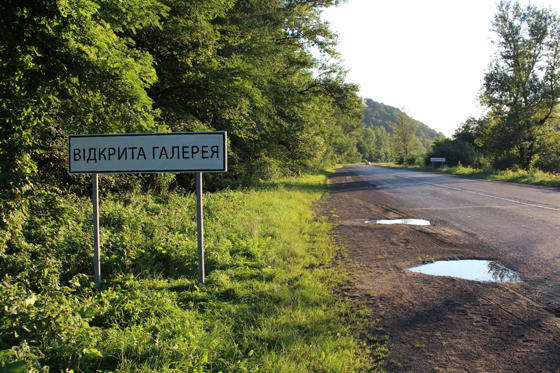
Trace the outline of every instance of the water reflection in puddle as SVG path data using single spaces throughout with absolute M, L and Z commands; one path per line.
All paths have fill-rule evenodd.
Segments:
M 431 275 L 456 277 L 464 279 L 478 281 L 501 282 L 507 282 L 512 283 L 521 282 L 521 278 L 516 272 L 509 269 L 494 261 L 482 260 L 454 260 L 450 261 L 440 261 L 416 267 L 410 268 L 410 271 Z
M 363 223 L 382 224 L 396 224 L 415 225 L 422 225 L 420 226 L 430 225 L 430 222 L 426 220 L 420 219 L 395 219 L 393 220 L 379 220 L 363 221 Z

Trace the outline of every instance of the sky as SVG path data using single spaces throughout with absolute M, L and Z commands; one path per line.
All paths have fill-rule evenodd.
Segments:
M 330 23 L 330 28 L 339 35 L 337 49 L 344 61 L 343 66 L 349 71 L 347 81 L 360 85 L 359 96 L 399 108 L 404 108 L 408 115 L 449 137 L 453 134 L 454 130 L 469 117 L 480 117 L 485 113 L 477 102 L 477 95 L 482 87 L 484 75 L 496 49 L 491 42 L 494 35 L 491 31 L 492 22 L 498 6 L 494 0 L 468 0 L 464 1 L 436 0 L 349 0 L 345 3 L 325 10 L 321 19 Z M 560 12 L 560 0 L 532 0 L 530 4 L 540 7 L 552 7 Z M 529 1 L 520 0 L 524 7 Z

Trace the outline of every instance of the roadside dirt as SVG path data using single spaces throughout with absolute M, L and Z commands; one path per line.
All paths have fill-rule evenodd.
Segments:
M 533 296 L 538 291 L 529 283 L 501 283 L 479 282 L 441 276 L 432 276 L 411 272 L 408 268 L 438 260 L 461 259 L 488 259 L 485 255 L 491 249 L 471 235 L 464 232 L 436 226 L 377 225 L 360 223 L 360 221 L 382 219 L 419 218 L 413 214 L 393 205 L 385 195 L 344 167 L 330 178 L 331 192 L 322 198 L 317 207 L 320 214 L 334 220 L 338 225 L 335 231 L 339 244 L 346 247 L 347 255 L 343 260 L 350 272 L 350 278 L 356 288 L 344 295 L 368 306 L 372 313 L 370 339 L 388 340 L 389 357 L 384 360 L 382 368 L 389 372 L 560 372 L 560 319 Z

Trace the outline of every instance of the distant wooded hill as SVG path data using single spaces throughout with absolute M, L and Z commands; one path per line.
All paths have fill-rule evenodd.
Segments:
M 393 131 L 390 127 L 391 123 L 398 124 L 397 113 L 402 111 L 400 109 L 393 107 L 374 101 L 371 99 L 365 99 L 366 107 L 363 112 L 364 116 L 363 123 L 365 123 L 366 127 L 383 127 L 390 135 Z M 435 130 L 420 122 L 413 119 L 415 122 L 420 123 L 420 127 L 416 133 L 416 135 L 422 143 L 427 150 L 435 138 L 444 136 L 444 134 Z

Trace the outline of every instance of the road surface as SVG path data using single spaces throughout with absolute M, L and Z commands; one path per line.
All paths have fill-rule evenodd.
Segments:
M 329 181 L 330 191 L 317 206 L 321 215 L 336 222 L 333 234 L 338 245 L 345 248 L 341 263 L 348 272 L 353 291 L 340 293 L 354 302 L 367 306 L 371 313 L 364 333 L 374 341 L 387 341 L 389 356 L 382 360 L 381 367 L 388 372 L 503 372 L 514 373 L 537 372 L 560 372 L 560 273 L 558 238 L 560 219 L 560 189 L 527 186 L 372 166 L 344 166 L 334 172 Z M 434 276 L 409 270 L 425 263 L 451 259 L 488 259 L 497 261 L 521 274 L 522 282 L 504 283 L 466 280 L 452 276 Z M 370 224 L 376 219 L 424 218 L 432 223 L 428 226 Z
M 406 209 L 419 218 L 429 220 L 433 225 L 453 228 L 471 233 L 486 245 L 488 259 L 497 261 L 518 272 L 523 280 L 532 283 L 537 290 L 539 300 L 560 310 L 560 188 L 553 188 L 483 180 L 400 169 L 392 169 L 365 165 L 352 167 L 352 170 L 377 189 L 389 196 L 395 205 Z

